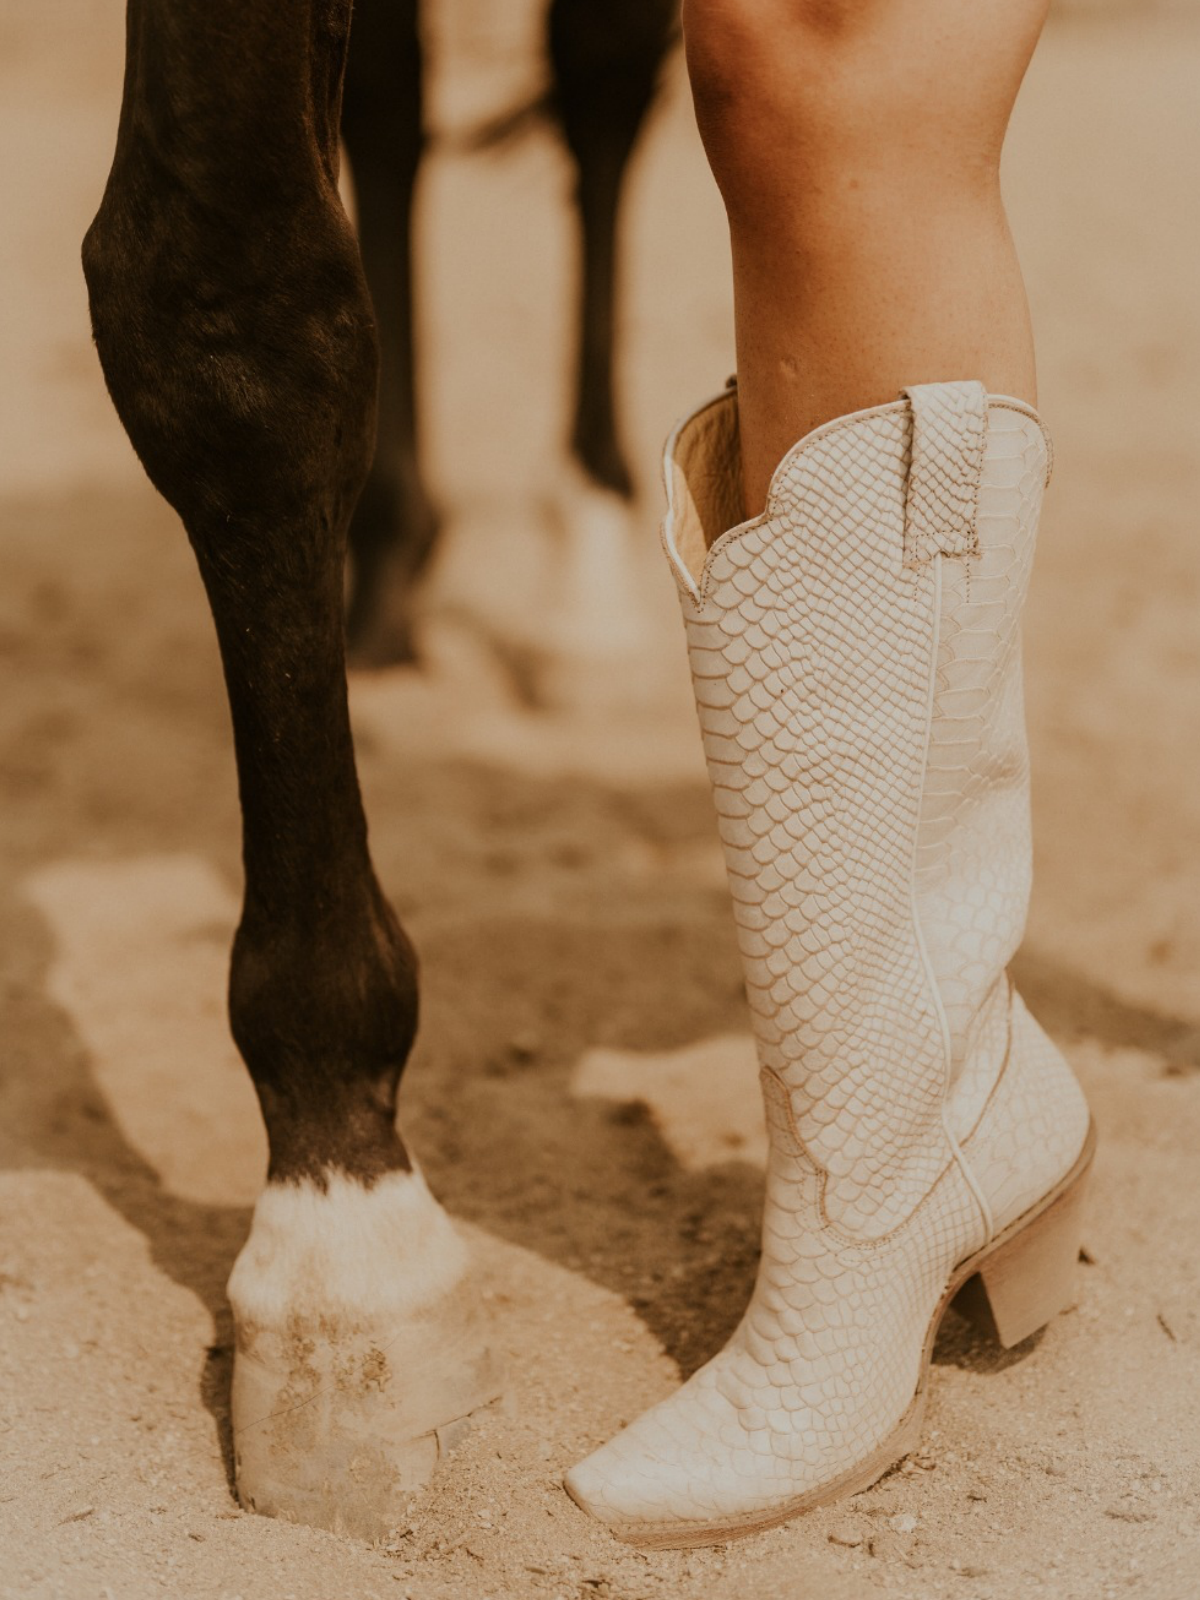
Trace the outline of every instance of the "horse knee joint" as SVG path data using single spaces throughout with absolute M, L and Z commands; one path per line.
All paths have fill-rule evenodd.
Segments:
M 137 183 L 116 167 L 100 210 L 84 241 L 83 259 L 97 347 L 113 402 L 149 477 L 190 526 L 271 520 L 336 520 L 348 512 L 369 462 L 377 355 L 373 318 L 352 233 L 337 207 L 322 195 L 292 203 L 277 218 L 248 217 L 231 238 L 189 200 L 162 204 L 150 224 L 137 215 Z

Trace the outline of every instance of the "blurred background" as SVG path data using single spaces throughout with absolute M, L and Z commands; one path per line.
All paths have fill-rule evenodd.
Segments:
M 701 767 L 673 592 L 657 551 L 658 449 L 674 418 L 723 384 L 733 365 L 727 241 L 676 55 L 631 177 L 626 214 L 619 377 L 623 424 L 638 476 L 639 569 L 650 629 L 636 665 L 584 705 L 538 706 L 505 639 L 551 627 L 530 596 L 564 455 L 575 256 L 566 158 L 544 128 L 491 153 L 467 154 L 462 138 L 539 87 L 539 0 L 428 0 L 432 149 L 419 188 L 421 385 L 427 469 L 448 521 L 424 621 L 427 669 L 356 676 L 351 701 L 378 868 L 425 959 L 424 1031 L 406 1086 L 406 1126 L 436 1188 L 485 1242 L 519 1375 L 503 1470 L 478 1462 L 430 1502 L 407 1545 L 385 1553 L 235 1516 L 227 1484 L 225 1283 L 264 1159 L 256 1108 L 225 1030 L 222 986 L 239 885 L 237 800 L 222 684 L 203 594 L 178 522 L 145 481 L 108 401 L 90 339 L 78 249 L 108 173 L 120 96 L 124 22 L 116 0 L 0 0 L 0 1267 L 0 1529 L 9 1516 L 0 1595 L 371 1594 L 393 1577 L 413 1594 L 791 1594 L 809 1580 L 827 1594 L 1193 1596 L 1200 1506 L 1200 1194 L 1200 443 L 1200 7 L 1182 0 L 1059 0 L 1019 104 L 1007 153 L 1007 194 L 1038 330 L 1041 406 L 1058 446 L 1026 632 L 1037 851 L 1034 904 L 1018 981 L 1085 1080 L 1103 1136 L 1082 1308 L 1026 1359 L 996 1364 L 953 1329 L 941 1346 L 928 1468 L 897 1474 L 868 1496 L 722 1555 L 619 1557 L 557 1494 L 557 1472 L 722 1342 L 749 1291 L 761 1191 L 753 1068 L 717 841 Z

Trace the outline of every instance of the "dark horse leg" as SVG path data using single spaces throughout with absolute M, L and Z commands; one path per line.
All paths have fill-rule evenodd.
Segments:
M 662 63 L 675 34 L 679 0 L 552 0 L 547 23 L 547 44 L 553 79 L 552 102 L 575 166 L 582 266 L 577 324 L 576 400 L 570 446 L 592 481 L 628 499 L 632 493 L 631 475 L 619 439 L 614 403 L 616 273 L 619 211 L 628 164 L 656 93 Z
M 413 191 L 424 146 L 422 103 L 422 57 L 417 0 L 356 0 L 342 111 L 342 133 L 354 177 L 361 256 L 375 307 L 381 350 L 377 443 L 373 463 L 350 524 L 351 584 L 346 627 L 352 661 L 366 666 L 414 661 L 413 610 L 416 588 L 437 538 L 438 520 L 420 474 L 415 381 L 412 222 Z
M 374 1537 L 396 1524 L 405 1490 L 423 1481 L 456 1422 L 496 1393 L 488 1355 L 476 1331 L 464 1249 L 412 1166 L 394 1125 L 396 1087 L 417 1025 L 416 959 L 372 872 L 349 727 L 343 659 L 342 572 L 348 518 L 368 464 L 374 421 L 377 343 L 356 243 L 336 195 L 337 125 L 350 0 L 130 0 L 124 99 L 112 174 L 83 250 L 96 339 L 113 401 L 151 479 L 181 515 L 203 575 L 220 643 L 232 715 L 244 832 L 245 902 L 231 962 L 230 1021 L 259 1095 L 271 1146 L 268 1182 L 229 1286 L 237 1333 L 233 1415 L 240 1495 L 259 1510 Z
M 675 33 L 678 0 L 552 0 L 547 20 L 547 50 L 553 79 L 550 101 L 575 167 L 575 209 L 580 235 L 580 271 L 576 312 L 575 397 L 570 439 L 572 461 L 549 505 L 556 530 L 556 573 L 543 636 L 549 648 L 544 697 L 572 701 L 619 698 L 624 703 L 637 694 L 649 620 L 644 613 L 630 505 L 634 490 L 616 419 L 614 383 L 620 209 L 629 162 L 657 90 L 662 63 Z
M 576 320 L 576 378 L 570 449 L 580 469 L 579 482 L 566 484 L 559 510 L 564 542 L 556 632 L 560 649 L 587 642 L 601 651 L 628 631 L 630 578 L 622 539 L 632 484 L 616 421 L 614 398 L 616 273 L 619 211 L 626 169 L 656 92 L 661 65 L 675 32 L 678 0 L 552 0 L 547 17 L 547 51 L 552 79 L 550 103 L 576 168 L 576 209 L 581 235 L 581 265 Z M 414 186 L 424 144 L 421 103 L 422 61 L 417 0 L 357 0 L 341 125 L 355 179 L 362 258 L 377 311 L 382 351 L 377 453 L 349 529 L 352 564 L 347 633 L 352 659 L 363 666 L 414 660 L 414 610 L 418 584 L 436 541 L 438 520 L 419 471 L 414 373 L 411 212 Z

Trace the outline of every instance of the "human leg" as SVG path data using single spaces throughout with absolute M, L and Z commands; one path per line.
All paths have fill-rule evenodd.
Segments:
M 904 326 L 887 330 L 900 398 L 871 388 L 888 369 L 866 350 L 858 388 L 838 389 L 837 339 L 813 320 L 816 408 L 783 343 L 758 352 L 749 407 L 739 385 L 683 423 L 668 448 L 666 546 L 681 597 L 701 726 L 718 810 L 767 1108 L 769 1147 L 762 1255 L 753 1298 L 730 1343 L 679 1390 L 571 1472 L 566 1485 L 578 1502 L 634 1543 L 687 1547 L 762 1528 L 872 1483 L 917 1442 L 933 1338 L 944 1310 L 965 1285 L 967 1310 L 989 1314 L 1002 1343 L 1022 1340 L 1069 1302 L 1092 1139 L 1086 1103 L 1067 1065 L 1015 996 L 1006 969 L 1021 937 L 1029 893 L 1028 773 L 1021 691 L 1020 622 L 1050 450 L 1031 406 L 987 390 L 962 363 L 986 358 L 963 337 L 940 348 Z M 743 296 L 738 323 L 780 327 Z M 767 185 L 752 151 L 734 186 Z M 775 488 L 762 515 L 742 523 L 743 500 L 757 510 L 773 467 Z M 767 309 L 790 306 L 785 288 L 762 282 Z M 1018 388 L 1019 371 L 999 364 L 990 381 Z M 886 321 L 862 281 L 862 317 Z M 1014 321 L 993 359 L 1017 350 Z M 786 418 L 762 412 L 770 391 Z M 904 322 L 904 294 L 889 314 Z
M 685 0 L 683 26 L 698 123 L 728 213 L 733 259 L 742 445 L 747 513 L 761 511 L 771 473 L 791 443 L 830 418 L 891 399 L 907 384 L 975 377 L 990 390 L 1036 403 L 1032 342 L 1023 286 L 999 191 L 1000 154 L 1009 115 L 1048 8 L 1044 0 L 808 0 Z

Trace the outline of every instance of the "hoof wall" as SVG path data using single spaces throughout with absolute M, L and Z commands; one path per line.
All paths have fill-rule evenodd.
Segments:
M 487 1406 L 420 1437 L 399 1443 L 385 1438 L 376 1442 L 330 1438 L 305 1451 L 289 1452 L 276 1436 L 271 1459 L 238 1457 L 237 1490 L 239 1502 L 249 1511 L 371 1542 L 387 1539 L 402 1525 L 413 1497 L 428 1484 L 440 1460 L 465 1443 L 474 1423 L 491 1410 Z
M 403 1380 L 421 1368 L 400 1364 L 389 1383 L 386 1356 L 375 1341 L 355 1354 L 344 1341 L 329 1349 L 326 1379 L 302 1397 L 292 1385 L 273 1383 L 252 1356 L 239 1351 L 234 1374 L 234 1440 L 238 1499 L 247 1510 L 367 1540 L 385 1539 L 403 1522 L 410 1499 L 428 1484 L 440 1460 L 464 1443 L 474 1422 L 490 1410 L 502 1393 L 499 1368 L 486 1350 L 439 1380 L 426 1366 L 423 1378 Z M 309 1362 L 315 1356 L 314 1341 L 306 1340 Z
M 465 1246 L 417 1173 L 382 1179 L 369 1189 L 335 1176 L 323 1187 L 272 1184 L 258 1202 L 251 1234 L 229 1280 L 236 1339 L 232 1400 L 237 1493 L 246 1509 L 369 1540 L 385 1538 L 404 1521 L 409 1500 L 428 1484 L 440 1459 L 462 1443 L 473 1418 L 492 1405 L 503 1391 L 499 1364 L 492 1353 Z

